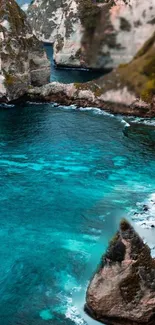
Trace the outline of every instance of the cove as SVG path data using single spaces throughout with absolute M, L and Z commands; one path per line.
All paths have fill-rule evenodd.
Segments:
M 110 238 L 114 233 L 122 216 L 126 216 L 135 209 L 138 202 L 142 202 L 154 191 L 155 175 L 155 128 L 152 121 L 152 125 L 146 125 L 139 120 L 131 120 L 106 114 L 96 109 L 83 109 L 77 110 L 75 106 L 67 107 L 59 106 L 55 104 L 37 104 L 26 103 L 21 105 L 0 108 L 0 152 L 1 208 L 0 231 L 1 238 L 0 255 L 1 266 L 0 271 L 1 284 L 0 289 L 0 323 L 4 325 L 44 325 L 49 324 L 58 325 L 92 324 L 91 319 L 86 320 L 82 310 L 82 303 L 87 282 L 100 259 L 101 255 L 104 251 Z
M 53 45 L 51 44 L 46 43 L 44 46 L 48 57 L 51 63 L 51 77 L 50 81 L 53 82 L 55 81 L 63 83 L 72 83 L 76 82 L 83 83 L 100 77 L 104 74 L 103 71 L 95 71 L 80 69 L 79 70 L 75 68 L 56 67 L 55 63 L 54 65 L 53 54 Z

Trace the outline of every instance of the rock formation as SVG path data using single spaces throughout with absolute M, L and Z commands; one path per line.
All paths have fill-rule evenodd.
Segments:
M 80 19 L 78 16 L 78 2 L 75 0 L 52 0 L 50 1 L 34 0 L 29 8 L 28 13 L 28 18 L 30 23 L 37 38 L 45 42 L 51 43 L 55 43 L 54 50 L 54 58 L 57 64 L 62 65 L 73 66 L 77 66 L 82 65 L 79 60 L 78 52 L 81 46 L 81 39 L 83 34 Z
M 56 83 L 52 83 L 39 89 L 37 88 L 29 91 L 30 98 L 37 97 L 42 100 L 61 102 L 63 104 L 75 104 L 78 106 L 89 106 L 98 107 L 114 113 L 147 117 L 155 117 L 155 33 L 144 45 L 129 64 L 123 64 L 121 65 L 110 73 L 98 79 L 85 83 L 77 83 L 66 85 Z
M 16 3 L 14 0 L 0 0 L 0 101 L 14 100 L 25 94 L 31 86 L 39 86 L 47 83 L 50 79 L 50 64 L 48 60 L 42 44 L 36 38 L 33 34 L 28 22 L 27 22 L 25 14 Z
M 100 265 L 97 271 L 91 280 L 88 289 L 87 289 L 85 309 L 88 314 L 97 320 L 110 325 L 145 325 L 143 324 L 151 325 L 155 324 L 155 260 L 151 256 L 149 247 L 147 246 L 126 220 L 122 220 L 119 231 L 117 233 L 110 243 L 105 255 L 102 257 Z
M 117 67 L 120 64 L 130 62 L 137 52 L 154 32 L 155 26 L 154 12 L 155 8 L 155 0 L 142 1 L 138 0 L 100 0 L 96 1 L 88 0 L 43 0 L 34 0 L 28 11 L 29 20 L 35 33 L 41 40 L 54 43 L 54 58 L 57 64 L 61 65 L 83 67 L 88 67 L 98 69 L 109 69 Z

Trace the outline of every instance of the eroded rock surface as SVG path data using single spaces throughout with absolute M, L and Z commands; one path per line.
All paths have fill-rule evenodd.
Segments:
M 36 34 L 39 39 L 49 42 L 55 43 L 54 50 L 54 57 L 57 64 L 61 65 L 83 67 L 89 67 L 97 69 L 109 69 L 117 67 L 120 63 L 126 63 L 133 59 L 136 53 L 153 33 L 155 29 L 155 21 L 154 17 L 155 7 L 155 0 L 139 1 L 141 0 L 107 0 L 103 1 L 81 0 L 49 0 L 34 0 L 29 8 L 28 14 L 31 25 Z
M 78 106 L 89 106 L 98 107 L 111 112 L 144 117 L 155 117 L 155 33 L 150 38 L 138 52 L 133 60 L 128 64 L 124 64 L 115 69 L 110 73 L 98 79 L 84 83 L 64 84 L 56 83 L 52 83 L 39 89 L 33 89 L 29 91 L 29 95 L 33 97 L 37 97 L 42 100 L 61 102 L 63 104 L 75 104 Z
M 0 0 L 0 101 L 8 101 L 16 99 L 24 95 L 32 85 L 35 86 L 40 86 L 50 81 L 50 64 L 48 60 L 42 44 L 33 34 L 24 12 L 19 7 L 14 0 Z
M 110 243 L 105 255 L 102 257 L 100 265 L 97 271 L 90 282 L 89 286 L 87 290 L 85 310 L 95 319 L 104 323 L 114 325 L 134 325 L 155 324 L 155 259 L 151 258 L 150 248 L 146 245 L 133 228 L 126 220 L 122 220 L 119 231 L 116 234 Z

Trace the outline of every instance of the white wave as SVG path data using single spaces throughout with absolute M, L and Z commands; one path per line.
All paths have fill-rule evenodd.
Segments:
M 96 115 L 101 115 L 105 116 L 114 117 L 116 118 L 116 115 L 112 114 L 113 113 L 108 112 L 96 107 L 78 107 L 75 105 L 74 104 L 70 105 L 66 106 L 68 105 L 60 105 L 59 103 L 55 103 L 51 102 L 52 103 L 44 102 L 35 102 L 27 101 L 28 104 L 33 105 L 53 105 L 51 106 L 56 107 L 63 110 L 75 110 L 83 112 L 89 112 L 89 111 Z
M 155 118 L 146 118 L 134 117 L 130 117 L 129 120 L 130 122 L 131 120 L 132 124 L 142 124 L 150 126 L 155 126 Z
M 13 104 L 2 103 L 1 102 L 0 107 L 5 108 L 11 108 L 16 106 Z
M 73 300 L 72 298 L 68 298 L 67 301 L 67 310 L 65 314 L 66 318 L 70 319 L 71 320 L 77 324 L 80 325 L 84 325 L 85 323 L 85 322 L 82 317 L 81 317 L 77 307 L 73 304 Z
M 125 127 L 130 127 L 130 125 L 126 120 L 122 119 L 121 121 L 122 125 L 123 123 Z
M 77 106 L 73 104 L 74 105 L 68 105 L 70 106 L 65 105 L 61 105 L 57 104 L 58 108 L 64 110 L 73 110 L 77 109 Z
M 33 102 L 30 101 L 25 102 L 30 105 L 49 105 L 49 103 L 47 102 L 41 102 L 39 101 L 37 102 L 33 101 L 35 102 L 31 101 Z M 53 106 L 53 103 L 52 104 Z
M 91 112 L 97 115 L 102 115 L 112 117 L 113 117 L 115 116 L 111 113 L 105 111 L 99 108 L 95 107 L 79 107 L 79 110 L 82 111 L 93 111 Z
M 132 220 L 136 222 L 136 224 L 146 229 L 155 228 L 155 193 L 152 193 L 148 198 L 148 199 L 141 203 L 137 203 L 137 207 L 138 209 L 135 213 L 131 212 L 132 216 Z

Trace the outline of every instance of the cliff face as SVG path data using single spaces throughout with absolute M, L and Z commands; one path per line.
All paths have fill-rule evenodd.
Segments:
M 80 66 L 78 51 L 81 46 L 81 41 L 83 33 L 83 29 L 80 20 L 78 16 L 78 2 L 75 0 L 52 0 L 50 1 L 34 0 L 28 10 L 28 18 L 33 30 L 37 37 L 39 39 L 45 42 L 55 43 L 54 50 L 54 58 L 57 64 L 68 65 L 74 65 Z
M 155 307 L 155 261 L 151 256 L 149 248 L 141 239 L 128 222 L 124 220 L 120 225 L 120 229 L 110 243 L 106 253 L 102 258 L 99 268 L 93 277 L 89 285 L 87 292 L 85 310 L 95 319 L 107 324 L 116 325 L 133 325 L 137 324 L 144 325 L 144 324 L 153 325 L 155 322 L 154 305 Z
M 155 33 L 144 45 L 136 55 L 134 59 L 130 63 L 121 65 L 110 73 L 98 79 L 85 83 L 77 83 L 66 85 L 67 84 L 54 83 L 38 88 L 32 89 L 28 92 L 32 99 L 35 98 L 43 100 L 60 102 L 63 104 L 74 104 L 78 106 L 89 106 L 98 107 L 110 112 L 145 117 L 155 117 Z
M 32 85 L 39 86 L 48 82 L 50 78 L 50 64 L 42 45 L 32 33 L 32 31 L 26 19 L 25 13 L 21 10 L 14 0 L 0 0 L 0 101 L 17 99 L 27 92 L 29 87 Z
M 153 0 L 144 1 L 134 0 L 109 0 L 104 3 L 96 5 L 98 9 L 94 15 L 96 15 L 96 22 L 94 26 L 89 26 L 90 22 L 89 22 L 91 15 L 89 15 L 89 19 L 87 23 L 86 22 L 85 14 L 83 12 L 83 23 L 85 26 L 85 30 L 83 40 L 85 48 L 84 48 L 88 62 L 92 67 L 99 67 L 114 68 L 124 63 L 130 62 L 146 41 L 153 34 L 155 26 L 154 14 L 155 6 L 155 1 Z M 86 12 L 87 5 L 83 4 L 85 8 L 84 12 Z
M 154 13 L 155 7 L 155 0 L 139 1 L 141 0 L 110 0 L 104 1 L 80 0 L 56 0 L 46 1 L 40 0 L 34 0 L 28 11 L 29 19 L 33 29 L 38 37 L 49 42 L 55 42 L 54 51 L 54 56 L 56 63 L 64 65 L 97 68 L 112 68 L 116 67 L 121 63 L 127 63 L 134 57 L 137 52 L 154 31 L 155 25 Z
M 41 41 L 52 43 L 56 40 L 56 36 L 58 32 L 58 29 L 60 25 L 63 18 L 62 1 L 60 0 L 45 1 L 41 0 L 35 0 L 31 2 L 31 4 L 28 9 L 27 16 L 28 14 L 28 19 L 34 32 L 38 39 L 43 40 Z

